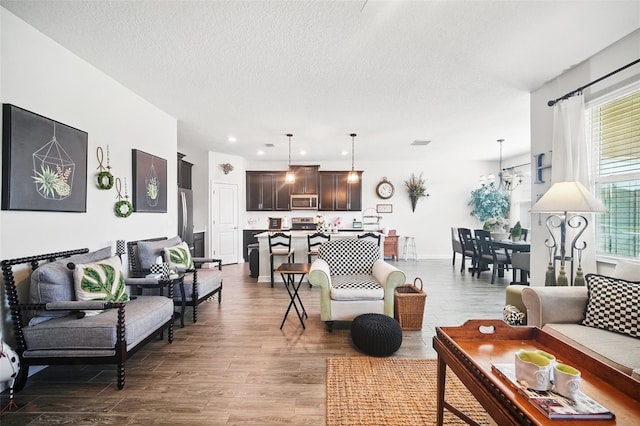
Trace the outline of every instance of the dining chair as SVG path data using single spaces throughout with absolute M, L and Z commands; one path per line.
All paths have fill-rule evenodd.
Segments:
M 488 231 L 476 229 L 474 233 L 478 248 L 479 254 L 477 268 L 477 276 L 479 279 L 481 273 L 487 265 L 492 265 L 492 273 L 491 284 L 494 284 L 498 270 L 502 270 L 501 277 L 504 273 L 504 269 L 508 269 L 509 265 L 511 264 L 511 260 L 507 252 L 501 253 L 497 252 L 495 248 L 492 244 L 491 233 Z
M 370 238 L 374 240 L 379 246 L 380 242 L 380 234 L 372 233 L 373 232 L 368 232 L 357 236 L 358 239 L 366 238 Z
M 322 232 L 317 232 L 307 236 L 308 244 L 308 250 L 307 254 L 308 258 L 308 263 L 312 263 L 312 256 L 317 256 L 318 252 L 318 249 L 321 244 L 325 242 L 330 241 L 331 236 Z
M 530 252 L 515 252 L 511 254 L 511 259 L 513 270 L 513 284 L 521 284 L 528 285 L 528 278 L 530 270 Z M 520 269 L 520 281 L 517 281 L 517 276 L 516 271 Z
M 276 256 L 285 257 L 288 263 L 295 263 L 295 256 L 291 242 L 291 235 L 281 232 L 276 232 L 268 235 L 270 264 L 270 269 L 271 287 L 274 287 L 274 272 L 276 268 L 274 266 L 274 259 Z
M 464 257 L 463 245 L 462 244 L 461 240 L 459 239 L 459 235 L 457 230 L 455 227 L 451 227 L 451 236 L 453 255 L 452 265 L 455 266 L 456 254 L 459 253 Z
M 472 276 L 474 276 L 477 267 L 478 259 L 478 253 L 475 241 L 472 234 L 471 230 L 467 228 L 458 228 L 459 241 L 461 242 L 462 246 L 462 263 L 460 272 L 463 272 L 465 269 L 465 261 L 466 257 L 469 257 L 471 261 L 471 266 Z

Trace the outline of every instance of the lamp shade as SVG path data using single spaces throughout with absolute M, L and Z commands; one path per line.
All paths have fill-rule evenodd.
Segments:
M 595 213 L 604 213 L 608 211 L 601 201 L 595 198 L 580 182 L 566 181 L 556 183 L 537 201 L 530 211 L 536 213 L 561 213 L 565 212 L 582 213 L 594 212 Z

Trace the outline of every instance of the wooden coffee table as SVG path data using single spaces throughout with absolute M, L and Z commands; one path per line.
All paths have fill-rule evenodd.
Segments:
M 433 345 L 438 355 L 438 409 L 437 424 L 442 425 L 445 408 L 472 425 L 476 423 L 444 400 L 446 367 L 449 367 L 476 398 L 498 425 L 614 425 L 637 425 L 640 420 L 640 382 L 584 353 L 535 327 L 523 326 L 513 327 L 500 320 L 470 320 L 460 327 L 436 327 L 436 335 L 433 339 Z M 582 373 L 581 391 L 607 408 L 615 414 L 615 420 L 550 420 L 490 368 L 492 363 L 514 363 L 514 353 L 520 349 L 540 349 L 555 355 L 559 362 L 563 362 L 577 367 Z

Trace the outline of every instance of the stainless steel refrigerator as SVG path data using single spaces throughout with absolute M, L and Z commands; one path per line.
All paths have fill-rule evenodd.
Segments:
M 194 253 L 193 230 L 193 197 L 192 190 L 188 189 L 178 188 L 178 234 L 183 241 L 187 243 L 192 254 Z

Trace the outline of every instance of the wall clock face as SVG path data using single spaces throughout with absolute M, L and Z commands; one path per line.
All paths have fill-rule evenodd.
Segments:
M 376 190 L 376 192 L 379 197 L 383 199 L 387 199 L 392 197 L 394 193 L 394 186 L 385 178 L 377 185 Z

